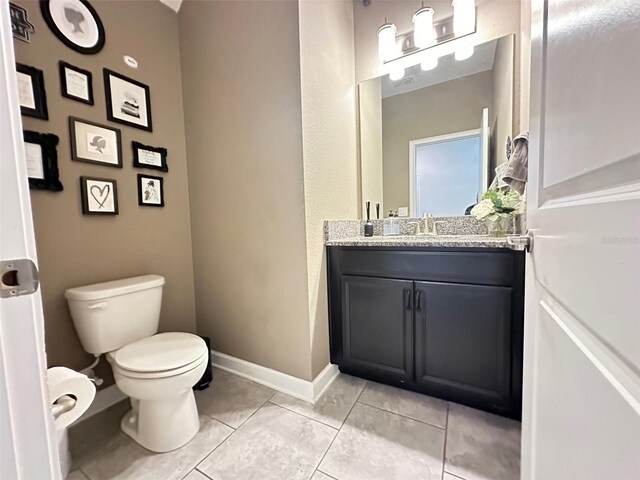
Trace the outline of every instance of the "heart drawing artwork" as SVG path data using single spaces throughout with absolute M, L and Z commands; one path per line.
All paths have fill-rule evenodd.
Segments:
M 82 200 L 83 214 L 94 214 L 117 215 L 118 211 L 117 195 L 116 180 L 108 179 L 85 177 L 81 177 Z
M 90 187 L 90 193 L 91 195 L 98 205 L 98 208 L 102 209 L 105 208 L 105 204 L 109 198 L 109 196 L 111 189 L 109 184 L 104 184 L 102 188 L 98 185 L 94 185 Z

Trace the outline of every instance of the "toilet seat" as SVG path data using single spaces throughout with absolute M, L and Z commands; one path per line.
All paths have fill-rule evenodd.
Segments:
M 130 344 L 116 351 L 109 354 L 113 366 L 118 369 L 120 374 L 131 378 L 147 379 L 164 378 L 182 374 L 198 367 L 209 358 L 205 342 L 198 336 L 191 334 L 179 332 L 157 334 Z

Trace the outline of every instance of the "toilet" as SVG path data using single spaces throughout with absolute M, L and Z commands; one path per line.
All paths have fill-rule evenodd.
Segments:
M 74 325 L 85 350 L 97 356 L 105 353 L 112 367 L 116 383 L 119 389 L 131 398 L 132 409 L 121 420 L 121 430 L 142 446 L 154 452 L 167 452 L 178 448 L 189 442 L 199 430 L 199 418 L 192 388 L 204 374 L 208 360 L 208 352 L 204 340 L 194 334 L 175 332 L 157 333 L 160 313 L 164 277 L 157 275 L 147 275 L 73 288 L 65 291 Z

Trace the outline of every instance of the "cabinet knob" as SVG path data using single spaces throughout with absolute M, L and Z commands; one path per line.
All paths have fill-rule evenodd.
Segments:
M 422 291 L 418 290 L 416 292 L 416 311 L 419 312 L 421 311 L 421 292 Z

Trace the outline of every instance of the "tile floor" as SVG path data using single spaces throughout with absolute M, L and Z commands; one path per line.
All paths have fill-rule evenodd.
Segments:
M 214 381 L 211 387 L 195 394 L 202 420 L 200 432 L 187 446 L 165 454 L 155 454 L 142 448 L 119 431 L 119 419 L 128 409 L 127 402 L 122 402 L 70 429 L 70 441 L 74 469 L 68 478 L 74 480 L 134 479 L 139 480 L 378 480 L 430 480 L 519 479 L 519 463 L 520 423 L 463 406 L 345 375 L 338 376 L 318 402 L 312 405 L 221 370 L 214 370 Z

